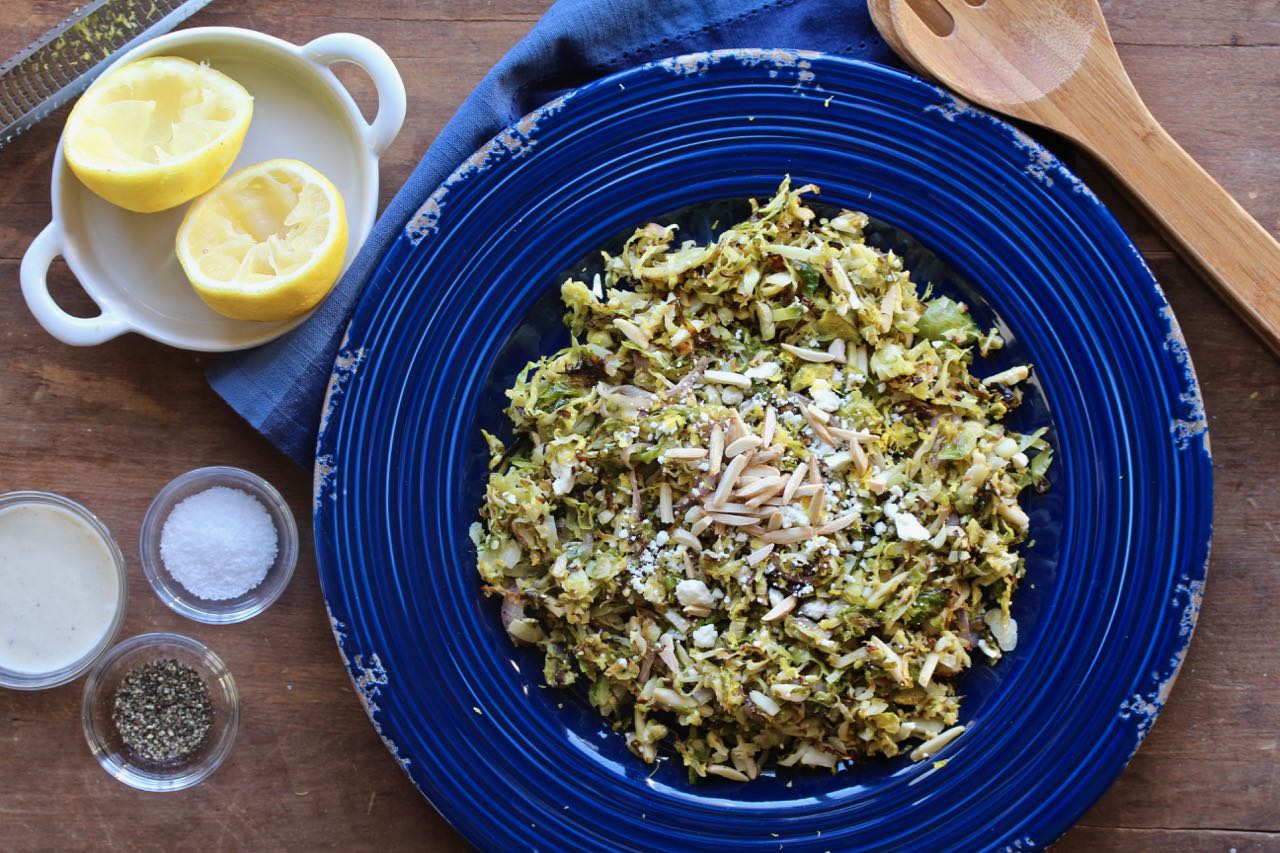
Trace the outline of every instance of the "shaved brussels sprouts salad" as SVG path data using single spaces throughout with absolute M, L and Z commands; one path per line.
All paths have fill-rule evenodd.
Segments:
M 625 733 L 630 750 L 651 764 L 665 741 L 679 753 L 691 776 L 749 781 L 773 765 L 829 768 L 873 755 L 928 757 L 961 733 L 956 678 L 976 660 L 996 661 L 1018 641 L 1009 603 L 1025 568 L 1016 547 L 1027 539 L 1029 519 L 1017 500 L 1025 488 L 1044 489 L 1052 454 L 1042 430 L 1018 435 L 1000 422 L 1019 401 L 1030 367 L 1020 364 L 981 379 L 972 372 L 974 356 L 1003 346 L 996 330 L 981 332 L 959 302 L 920 292 L 899 258 L 864 242 L 865 214 L 849 211 L 821 218 L 804 203 L 812 184 L 792 191 L 788 178 L 774 197 L 709 245 L 678 243 L 676 226 L 644 225 L 591 283 L 570 279 L 561 288 L 572 345 L 527 365 L 507 392 L 515 438 L 510 447 L 486 432 L 492 456 L 481 520 L 470 529 L 486 594 L 503 597 L 502 620 L 512 639 L 541 649 L 549 686 L 586 685 L 591 703 Z

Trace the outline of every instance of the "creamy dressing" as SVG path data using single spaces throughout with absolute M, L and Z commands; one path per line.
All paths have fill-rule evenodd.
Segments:
M 69 510 L 56 506 L 32 503 L 0 508 L 0 667 L 18 673 L 34 675 L 54 672 L 76 663 L 89 653 L 110 629 L 119 603 L 117 572 L 111 551 L 99 532 Z

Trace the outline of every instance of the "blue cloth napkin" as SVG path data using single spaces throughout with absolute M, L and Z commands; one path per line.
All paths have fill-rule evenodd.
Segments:
M 897 61 L 875 31 L 862 0 L 578 0 L 559 0 L 485 77 L 438 136 L 401 190 L 389 204 L 353 263 L 329 297 L 304 325 L 268 345 L 222 358 L 207 374 L 214 389 L 256 429 L 302 466 L 312 465 L 320 411 L 335 355 L 360 294 L 384 254 L 425 198 L 466 158 L 504 128 L 556 96 L 598 78 L 654 59 L 712 49 L 750 47 L 809 49 L 897 65 Z

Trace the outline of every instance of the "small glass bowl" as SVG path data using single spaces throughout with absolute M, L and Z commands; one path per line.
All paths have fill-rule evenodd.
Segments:
M 112 648 L 96 665 L 86 681 L 82 710 L 83 730 L 90 749 L 103 768 L 119 781 L 138 789 L 155 792 L 176 791 L 195 785 L 213 773 L 230 752 L 239 724 L 239 695 L 233 678 L 221 658 L 197 640 L 174 633 L 149 633 L 131 637 Z M 208 688 L 213 710 L 212 726 L 202 746 L 180 762 L 170 763 L 155 762 L 136 755 L 124 745 L 112 719 L 115 692 L 122 678 L 134 668 L 156 660 L 173 659 L 196 670 Z
M 140 556 L 144 573 L 158 597 L 173 610 L 196 621 L 212 624 L 226 624 L 244 621 L 264 611 L 281 595 L 291 578 L 296 564 L 298 549 L 298 534 L 294 517 L 280 493 L 263 479 L 247 471 L 232 467 L 216 466 L 193 470 L 174 479 L 161 490 L 150 506 L 143 520 L 140 535 Z M 271 517 L 277 531 L 277 553 L 275 561 L 260 584 L 239 597 L 222 600 L 205 599 L 192 594 L 165 568 L 160 551 L 161 533 L 169 514 L 178 503 L 190 496 L 216 486 L 226 486 L 251 494 L 259 500 Z
M 58 669 L 42 673 L 34 673 L 17 671 L 0 666 L 0 687 L 24 690 L 39 690 L 63 685 L 75 679 L 85 672 L 114 642 L 125 619 L 128 600 L 127 568 L 124 556 L 105 524 L 86 508 L 77 502 L 51 492 L 27 490 L 0 494 L 0 509 L 23 505 L 50 506 L 65 510 L 80 519 L 101 538 L 113 562 L 116 572 L 118 595 L 116 609 L 109 626 L 96 644 L 81 658 Z

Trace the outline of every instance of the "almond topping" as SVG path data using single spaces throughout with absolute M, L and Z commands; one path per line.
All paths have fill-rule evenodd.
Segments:
M 729 458 L 735 457 L 748 450 L 752 450 L 758 447 L 763 443 L 760 437 L 752 435 L 748 435 L 735 440 L 724 449 L 724 455 Z
M 785 618 L 794 608 L 797 602 L 795 596 L 791 595 L 783 599 L 763 616 L 762 620 L 766 622 L 770 622 Z
M 802 360 L 815 363 L 825 363 L 833 361 L 834 357 L 829 352 L 803 347 L 794 346 L 783 342 L 780 346 L 784 351 L 789 353 Z

